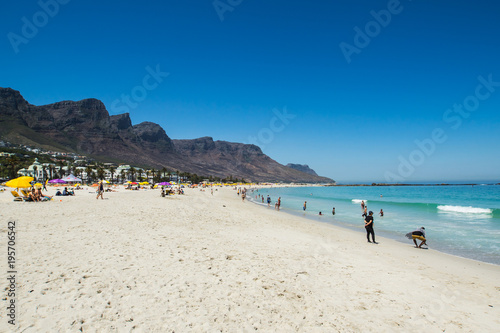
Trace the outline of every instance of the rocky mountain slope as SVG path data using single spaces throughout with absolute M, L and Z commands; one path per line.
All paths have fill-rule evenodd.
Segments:
M 288 167 L 314 176 L 318 176 L 316 172 L 307 165 L 305 163 L 304 165 L 300 164 L 294 164 L 290 163 L 286 165 Z
M 164 168 L 203 175 L 222 177 L 230 176 L 255 181 L 316 182 L 332 182 L 331 179 L 310 174 L 281 165 L 266 155 L 255 145 L 217 141 L 207 137 L 190 140 L 171 140 L 160 125 L 150 122 L 133 125 L 128 113 L 110 116 L 103 103 L 96 99 L 87 99 L 79 101 L 66 101 L 40 106 L 30 105 L 19 92 L 9 88 L 0 88 L 0 137 L 7 141 L 54 150 L 73 152 L 90 156 L 101 161 L 123 162 L 145 167 Z

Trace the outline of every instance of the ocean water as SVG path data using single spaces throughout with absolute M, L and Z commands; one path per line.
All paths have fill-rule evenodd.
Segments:
M 286 187 L 254 190 L 247 195 L 255 202 L 261 204 L 261 200 L 256 198 L 259 194 L 272 197 L 271 209 L 274 209 L 274 202 L 281 196 L 281 210 L 323 222 L 354 229 L 360 231 L 360 242 L 366 241 L 361 205 L 361 200 L 365 201 L 369 211 L 374 211 L 375 234 L 401 241 L 413 247 L 413 242 L 405 238 L 405 234 L 422 226 L 426 228 L 427 242 L 430 248 L 450 254 L 500 265 L 500 185 L 459 185 L 457 186 L 390 186 L 382 187 L 374 186 L 352 187 Z M 305 200 L 308 207 L 304 213 L 302 208 Z M 379 213 L 382 208 L 385 216 L 380 217 Z M 332 215 L 333 206 L 336 210 L 336 215 Z M 325 215 L 319 216 L 320 211 Z

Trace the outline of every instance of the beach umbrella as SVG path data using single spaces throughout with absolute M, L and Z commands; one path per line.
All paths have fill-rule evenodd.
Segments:
M 167 182 L 160 182 L 162 183 L 158 183 L 157 185 L 164 186 L 168 186 L 173 185 L 171 183 Z
M 101 180 L 100 182 L 107 184 L 109 184 L 109 181 L 105 180 Z
M 31 183 L 34 179 L 33 177 L 23 176 L 8 181 L 8 182 L 5 183 L 5 187 L 6 186 L 14 188 L 27 188 L 31 187 Z
M 83 181 L 81 179 L 77 177 L 72 174 L 70 174 L 70 175 L 64 178 L 61 179 L 65 181 L 66 182 L 79 182 Z
M 65 183 L 67 182 L 61 179 L 52 179 L 51 181 L 50 179 L 48 183 L 55 184 L 60 184 Z
M 35 183 L 33 186 L 37 188 L 41 188 L 43 185 L 40 183 Z

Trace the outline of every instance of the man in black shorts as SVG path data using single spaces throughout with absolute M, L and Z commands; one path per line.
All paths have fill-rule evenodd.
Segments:
M 374 230 L 373 227 L 374 221 L 373 216 L 373 212 L 371 211 L 370 210 L 367 217 L 366 215 L 365 222 L 365 228 L 367 232 L 367 239 L 369 243 L 372 243 L 372 241 L 370 241 L 370 234 L 372 235 L 372 239 L 374 244 L 378 244 L 375 240 Z

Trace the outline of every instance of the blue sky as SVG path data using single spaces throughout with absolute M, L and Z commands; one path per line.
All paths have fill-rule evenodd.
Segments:
M 322 1 L 252 1 L 248 0 L 192 1 L 113 1 L 44 0 L 6 3 L 0 15 L 0 86 L 18 89 L 31 104 L 40 105 L 63 100 L 79 100 L 92 97 L 102 99 L 111 115 L 129 111 L 134 124 L 146 121 L 158 122 L 172 139 L 181 139 L 211 136 L 215 139 L 258 144 L 267 155 L 279 162 L 308 164 L 320 174 L 344 182 L 489 180 L 500 181 L 500 157 L 497 146 L 500 142 L 500 38 L 499 3 L 492 1 Z

